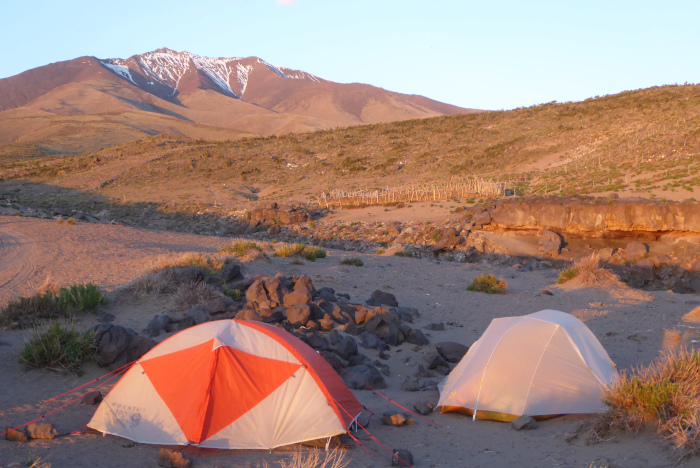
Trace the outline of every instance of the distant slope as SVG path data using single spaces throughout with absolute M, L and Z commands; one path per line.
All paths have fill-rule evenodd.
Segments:
M 222 210 L 234 209 L 252 199 L 309 199 L 331 189 L 374 189 L 411 184 L 445 182 L 451 179 L 476 176 L 501 180 L 520 195 L 599 194 L 615 191 L 622 196 L 641 196 L 674 199 L 700 199 L 700 86 L 664 86 L 572 103 L 553 103 L 509 111 L 487 112 L 357 126 L 311 133 L 241 139 L 227 142 L 201 141 L 169 135 L 154 136 L 84 156 L 66 157 L 43 157 L 41 165 L 31 160 L 0 155 L 0 174 L 88 192 L 102 196 L 176 205 L 194 203 Z
M 385 122 L 468 112 L 473 111 L 415 96 L 390 92 L 368 85 L 334 83 L 301 71 L 274 66 L 258 58 L 211 58 L 165 48 L 123 60 L 87 57 L 46 65 L 0 81 L 0 144 L 34 143 L 58 152 L 87 152 L 150 135 L 165 132 L 197 138 L 232 139 L 245 135 L 267 135 L 309 131 L 368 123 Z M 136 126 L 125 123 L 136 119 Z M 83 127 L 77 133 L 74 125 Z

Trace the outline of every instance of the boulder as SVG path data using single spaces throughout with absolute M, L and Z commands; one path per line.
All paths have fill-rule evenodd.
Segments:
M 421 331 L 417 329 L 412 329 L 408 328 L 406 334 L 406 340 L 407 342 L 415 345 L 422 346 L 429 344 L 429 341 Z
M 348 360 L 354 355 L 358 354 L 358 349 L 356 341 L 352 337 L 345 335 L 332 347 L 332 351 L 338 355 L 342 358 Z
M 53 439 L 58 436 L 58 432 L 52 424 L 39 422 L 37 423 L 31 423 L 27 426 L 27 430 L 28 434 L 31 439 Z
M 625 248 L 627 256 L 627 260 L 629 261 L 642 258 L 648 254 L 648 247 L 646 244 L 639 242 L 629 242 Z
M 536 420 L 529 416 L 523 415 L 511 422 L 511 427 L 517 431 L 524 430 L 535 429 L 539 426 Z
M 293 290 L 296 291 L 307 291 L 312 298 L 316 296 L 317 292 L 313 284 L 311 279 L 306 275 L 302 275 L 294 281 L 294 285 Z
M 360 365 L 348 368 L 345 372 L 341 372 L 342 379 L 349 388 L 354 389 L 381 389 L 386 388 L 387 385 L 384 379 L 378 370 L 372 366 L 366 365 Z
M 130 341 L 135 333 L 123 327 L 123 326 L 106 323 L 97 325 L 92 329 L 95 334 L 93 340 L 96 350 L 95 358 L 98 365 L 103 367 L 114 363 L 127 349 Z
M 306 304 L 312 300 L 312 295 L 308 291 L 303 289 L 299 289 L 285 295 L 283 299 L 283 305 L 286 307 L 292 307 L 296 305 Z
M 28 442 L 28 435 L 24 430 L 20 429 L 13 429 L 8 427 L 5 434 L 6 440 L 16 442 Z
M 245 307 L 236 314 L 235 319 L 239 320 L 262 321 L 262 319 L 258 313 L 253 308 Z
M 311 316 L 311 311 L 310 307 L 306 304 L 299 304 L 287 309 L 287 320 L 290 324 L 296 328 L 299 328 L 306 325 L 309 320 Z
M 83 405 L 90 406 L 99 404 L 103 399 L 103 395 L 99 390 L 95 390 L 87 393 L 81 398 L 80 404 Z
M 410 466 L 414 466 L 414 458 L 412 454 L 409 450 L 405 449 L 393 449 L 392 453 L 392 457 L 391 466 L 403 467 Z
M 468 351 L 468 347 L 459 343 L 453 342 L 441 342 L 436 345 L 436 350 L 447 362 L 456 363 L 460 361 Z
M 404 342 L 406 338 L 398 318 L 392 314 L 387 312 L 376 316 L 364 324 L 366 331 L 373 333 L 380 337 L 385 343 L 391 346 L 397 346 Z
M 471 220 L 472 225 L 471 229 L 481 229 L 485 225 L 489 225 L 492 221 L 492 217 L 490 211 L 485 211 L 474 216 Z
M 367 304 L 375 306 L 385 305 L 391 307 L 398 307 L 398 303 L 395 296 L 393 294 L 381 291 L 382 290 L 375 290 L 371 295 L 370 299 L 366 301 Z
M 155 315 L 144 330 L 147 335 L 152 338 L 158 336 L 162 332 L 168 332 L 172 331 L 171 322 L 171 318 L 166 314 L 159 315 Z
M 382 424 L 389 426 L 402 426 L 406 424 L 407 420 L 401 413 L 385 412 L 382 417 Z
M 434 409 L 434 405 L 430 402 L 428 401 L 422 400 L 415 403 L 414 403 L 413 407 L 416 411 L 418 413 L 425 416 L 426 415 L 430 414 L 433 410 Z

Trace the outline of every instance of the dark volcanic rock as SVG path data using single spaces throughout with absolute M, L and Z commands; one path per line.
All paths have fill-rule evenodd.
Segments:
M 382 290 L 375 290 L 371 295 L 370 299 L 366 301 L 367 304 L 375 306 L 385 305 L 391 307 L 398 307 L 398 303 L 395 296 L 393 294 L 381 291 Z

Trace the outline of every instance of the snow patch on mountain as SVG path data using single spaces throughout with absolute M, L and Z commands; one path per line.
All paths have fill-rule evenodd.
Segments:
M 132 73 L 141 73 L 146 77 L 149 84 L 157 82 L 170 87 L 174 96 L 177 92 L 181 79 L 191 67 L 208 77 L 223 93 L 240 100 L 248 86 L 250 75 L 255 66 L 242 64 L 243 58 L 213 58 L 201 56 L 187 52 L 180 52 L 169 49 L 163 48 L 124 60 L 120 59 L 105 59 L 99 61 L 115 73 L 136 85 Z M 315 82 L 325 81 L 313 75 L 303 72 L 274 66 L 258 58 L 257 63 L 262 64 L 282 78 L 286 79 L 307 80 Z M 234 77 L 240 90 L 240 96 L 232 89 L 231 84 Z
M 124 65 L 122 61 L 118 59 L 114 60 L 107 59 L 107 60 L 98 60 L 100 63 L 111 70 L 116 74 L 128 80 L 133 84 L 136 85 L 135 81 L 134 81 L 129 68 Z

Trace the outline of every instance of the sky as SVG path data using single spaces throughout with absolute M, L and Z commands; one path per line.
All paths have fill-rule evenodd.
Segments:
M 72 0 L 1 0 L 0 31 L 0 79 L 40 66 L 87 55 L 99 58 L 124 58 L 164 47 L 210 57 L 259 57 L 273 65 L 302 70 L 339 83 L 361 82 L 402 93 L 420 95 L 462 107 L 495 110 L 525 107 L 552 101 L 567 102 L 666 84 L 700 83 L 700 0 L 619 1 L 615 0 L 477 0 L 197 0 L 122 0 L 115 2 Z

